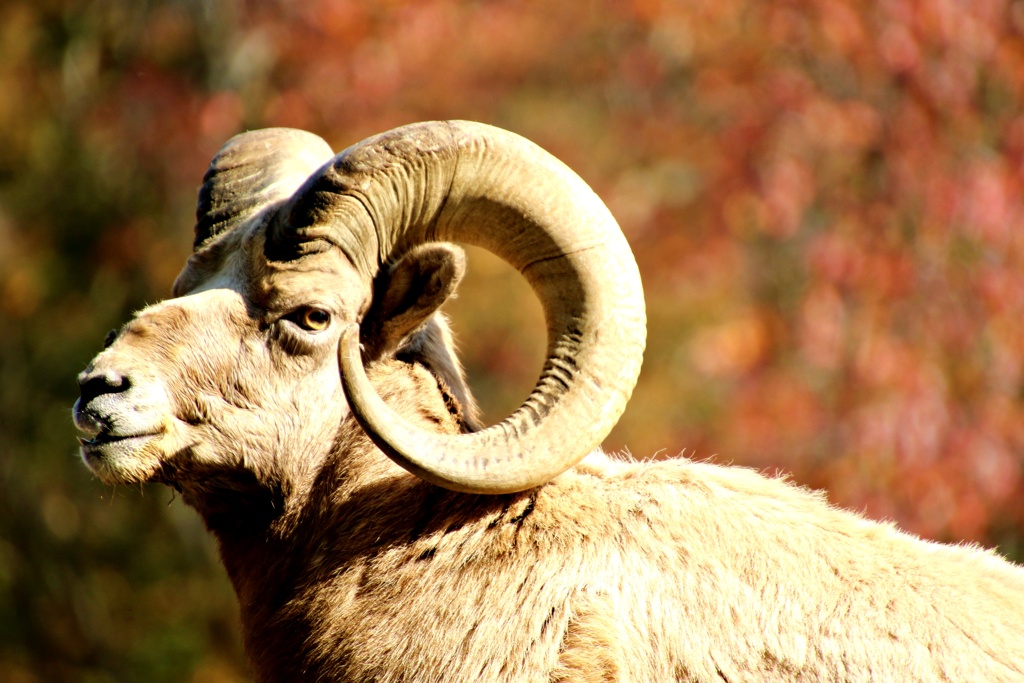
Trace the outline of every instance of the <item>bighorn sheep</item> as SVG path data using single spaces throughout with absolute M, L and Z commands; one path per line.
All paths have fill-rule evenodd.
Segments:
M 830 506 L 818 494 L 750 471 L 687 461 L 627 463 L 596 450 L 620 414 L 635 384 L 646 339 L 641 282 L 627 243 L 607 209 L 582 180 L 540 148 L 508 132 L 465 121 L 410 125 L 372 138 L 335 156 L 320 137 L 276 128 L 236 136 L 215 156 L 200 191 L 193 253 L 173 286 L 174 298 L 146 308 L 119 331 L 79 377 L 81 395 L 74 412 L 85 463 L 107 483 L 160 481 L 180 491 L 214 534 L 240 602 L 246 652 L 260 681 L 309 680 L 446 681 L 627 681 L 1024 680 L 1024 570 L 987 551 L 927 542 Z M 457 241 L 484 246 L 523 272 L 544 304 L 549 354 L 535 389 L 523 405 L 499 425 L 481 429 L 439 306 L 455 289 L 465 266 Z

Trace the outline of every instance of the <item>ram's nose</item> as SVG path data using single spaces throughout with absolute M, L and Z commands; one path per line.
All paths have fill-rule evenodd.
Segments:
M 88 369 L 78 375 L 78 381 L 80 392 L 80 398 L 76 401 L 73 411 L 75 424 L 77 428 L 91 438 L 109 429 L 109 422 L 100 415 L 90 404 L 96 399 L 105 395 L 121 393 L 128 390 L 131 384 L 127 377 L 112 371 L 100 371 Z
M 127 377 L 111 370 L 87 370 L 77 376 L 82 403 L 87 403 L 102 395 L 119 393 L 129 390 L 131 383 Z

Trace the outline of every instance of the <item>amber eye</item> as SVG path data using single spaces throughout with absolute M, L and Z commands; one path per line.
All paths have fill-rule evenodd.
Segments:
M 330 313 L 322 309 L 312 307 L 303 309 L 296 314 L 296 322 L 302 327 L 307 330 L 317 332 L 325 330 L 329 326 L 330 320 Z

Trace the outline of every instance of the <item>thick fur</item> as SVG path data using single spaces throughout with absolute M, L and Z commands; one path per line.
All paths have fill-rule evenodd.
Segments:
M 223 553 L 242 602 L 246 640 L 259 680 L 452 681 L 1024 681 L 1024 573 L 988 551 L 930 543 L 827 505 L 820 495 L 745 469 L 675 460 L 653 463 L 623 462 L 598 453 L 549 484 L 522 494 L 485 498 L 444 491 L 415 479 L 382 457 L 351 420 L 340 428 L 333 451 L 303 498 L 267 530 L 221 537 Z M 393 362 L 375 367 L 375 380 L 390 402 L 424 424 L 449 431 L 458 429 L 432 377 L 415 365 Z

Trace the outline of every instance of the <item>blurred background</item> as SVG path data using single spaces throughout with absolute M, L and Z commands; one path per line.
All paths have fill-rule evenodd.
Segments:
M 0 5 L 0 681 L 44 681 L 246 681 L 233 594 L 198 517 L 163 487 L 111 489 L 94 480 L 78 460 L 69 409 L 77 395 L 75 375 L 133 310 L 165 297 L 190 248 L 195 195 L 208 161 L 229 136 L 252 127 L 289 126 L 311 129 L 339 150 L 371 134 L 420 119 L 465 118 L 493 123 L 529 137 L 568 163 L 607 201 L 633 246 L 646 285 L 650 340 L 643 374 L 628 411 L 605 447 L 640 457 L 685 455 L 785 474 L 805 486 L 827 489 L 830 500 L 934 539 L 976 542 L 1024 560 L 1024 106 L 1024 2 L 1007 0 L 817 0 L 393 1 L 8 0 Z M 516 273 L 474 250 L 469 278 L 451 311 L 474 386 L 493 422 L 525 396 L 539 371 L 543 344 L 539 309 Z

